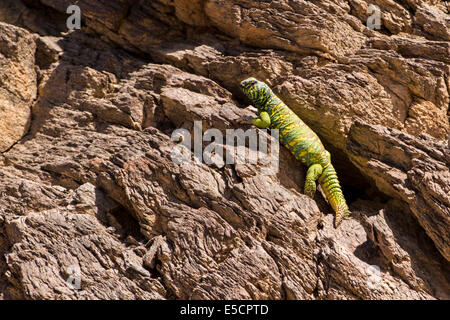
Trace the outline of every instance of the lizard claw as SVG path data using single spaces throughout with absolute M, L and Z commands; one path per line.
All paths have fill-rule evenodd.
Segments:
M 308 196 L 313 199 L 316 191 L 316 184 L 314 181 L 308 180 L 305 183 L 304 190 L 304 194 Z
M 339 227 L 343 220 L 348 218 L 350 216 L 350 212 L 347 208 L 344 212 L 344 210 L 340 210 L 337 212 L 336 213 L 334 221 L 334 227 L 337 228 Z
M 305 195 L 306 195 L 311 198 L 314 199 L 314 197 L 315 191 L 313 190 L 306 190 L 304 191 Z

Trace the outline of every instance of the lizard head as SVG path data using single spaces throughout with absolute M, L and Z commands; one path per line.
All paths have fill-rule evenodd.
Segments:
M 266 106 L 266 103 L 270 97 L 271 90 L 267 84 L 252 77 L 242 81 L 240 84 L 241 89 L 244 93 L 260 111 L 265 110 Z

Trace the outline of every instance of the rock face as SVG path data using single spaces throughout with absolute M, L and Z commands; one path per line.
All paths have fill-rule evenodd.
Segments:
M 0 143 L 0 151 L 5 151 L 24 135 L 28 129 L 30 118 L 30 111 L 31 105 L 36 95 L 36 89 L 37 85 L 35 67 L 35 39 L 30 33 L 22 29 L 6 24 L 0 22 L 0 98 L 0 130 L 1 134 Z
M 393 129 L 388 129 L 383 127 L 366 125 L 359 123 L 355 123 L 350 134 L 348 149 L 351 161 L 366 175 L 373 180 L 379 190 L 397 199 L 402 200 L 407 204 L 419 223 L 434 242 L 437 248 L 446 259 L 450 261 L 449 234 L 447 228 L 450 222 L 450 197 L 449 180 L 450 150 L 448 145 L 435 141 L 426 135 L 415 138 Z
M 450 151 L 449 147 L 450 55 L 450 9 L 446 2 L 414 0 L 402 1 L 294 1 L 200 0 L 114 1 L 80 0 L 83 28 L 68 32 L 65 22 L 70 0 L 0 0 L 0 299 L 450 299 Z M 319 191 L 313 200 L 302 193 L 305 170 L 284 148 L 280 149 L 278 172 L 266 172 L 262 165 L 186 162 L 180 165 L 171 159 L 177 144 L 170 135 L 177 129 L 195 132 L 194 122 L 200 121 L 204 130 L 249 129 L 236 120 L 253 115 L 237 84 L 250 75 L 265 81 L 319 135 L 331 153 L 353 216 L 334 230 L 332 210 Z M 367 29 L 368 7 L 374 2 L 381 10 L 381 29 Z M 234 151 L 230 143 L 215 141 L 228 152 Z M 245 147 L 250 156 L 256 151 Z M 260 129 L 257 135 L 267 137 Z

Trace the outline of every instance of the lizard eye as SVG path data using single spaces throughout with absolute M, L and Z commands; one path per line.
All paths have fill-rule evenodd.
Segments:
M 257 82 L 257 80 L 253 78 L 249 78 L 245 80 L 243 80 L 240 84 L 241 88 L 246 89 L 248 89 L 255 85 Z

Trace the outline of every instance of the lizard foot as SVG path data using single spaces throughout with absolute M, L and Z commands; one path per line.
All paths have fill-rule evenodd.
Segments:
M 314 181 L 308 180 L 305 183 L 304 190 L 304 194 L 308 196 L 313 199 L 316 191 L 316 183 Z
M 349 218 L 351 213 L 350 212 L 348 209 L 343 209 L 345 210 L 338 210 L 336 213 L 334 221 L 334 227 L 337 228 L 338 228 L 340 224 L 341 224 L 343 220 Z
M 316 190 L 306 190 L 304 191 L 305 195 L 306 195 L 311 198 L 314 199 L 315 191 Z

